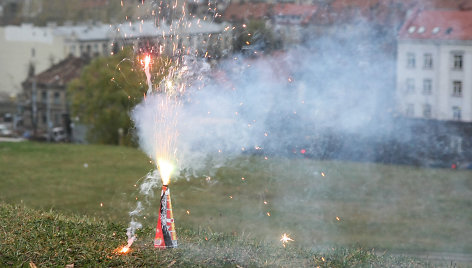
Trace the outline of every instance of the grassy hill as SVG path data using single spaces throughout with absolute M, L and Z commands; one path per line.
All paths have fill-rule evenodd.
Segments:
M 180 246 L 176 249 L 168 250 L 156 250 L 142 242 L 136 244 L 131 252 L 126 255 L 115 253 L 115 249 L 123 245 L 125 225 L 103 222 L 80 216 L 65 216 L 51 211 L 47 212 L 28 209 L 21 206 L 13 206 L 0 203 L 0 229 L 2 233 L 2 242 L 0 246 L 0 266 L 36 266 L 41 267 L 74 265 L 80 267 L 88 266 L 99 267 L 139 267 L 143 266 L 164 267 L 245 267 L 249 266 L 284 267 L 382 267 L 399 265 L 403 266 L 412 265 L 419 267 L 428 265 L 409 258 L 379 256 L 370 251 L 359 249 L 339 249 L 324 253 L 318 253 L 290 246 L 284 248 L 253 240 L 221 233 L 197 232 L 187 229 L 178 228 Z M 139 235 L 145 235 L 153 232 L 153 228 L 142 229 Z
M 144 197 L 137 192 L 137 186 L 153 167 L 142 153 L 136 149 L 110 146 L 22 143 L 0 143 L 0 202 L 22 205 L 18 207 L 2 205 L 0 232 L 7 233 L 11 243 L 0 243 L 1 259 L 13 262 L 17 258 L 23 262 L 33 260 L 39 263 L 67 263 L 86 264 L 88 259 L 107 266 L 149 265 L 157 259 L 181 265 L 220 266 L 224 265 L 287 266 L 294 261 L 302 266 L 323 265 L 340 267 L 360 265 L 391 266 L 397 261 L 408 267 L 410 260 L 379 256 L 370 252 L 420 254 L 439 251 L 439 258 L 453 254 L 472 252 L 470 231 L 472 196 L 472 172 L 468 171 L 417 168 L 413 167 L 298 159 L 266 159 L 255 156 L 246 156 L 230 160 L 225 166 L 213 169 L 211 164 L 193 177 L 177 176 L 171 184 L 171 193 L 180 249 L 157 253 L 147 245 L 152 240 L 157 214 L 157 197 Z M 134 209 L 138 200 L 146 207 L 138 219 L 145 226 L 131 255 L 113 256 L 112 250 L 126 241 L 125 230 L 130 219 L 128 213 Z M 71 226 L 64 239 L 54 238 L 56 224 Z M 279 240 L 282 233 L 288 233 L 295 240 L 284 249 Z M 68 254 L 66 244 L 69 240 L 79 244 L 78 249 Z M 59 257 L 64 249 L 69 259 Z M 334 262 L 327 265 L 319 256 Z M 37 231 L 15 231 L 20 225 L 25 230 Z M 69 237 L 69 233 L 77 235 L 77 239 Z M 48 212 L 51 208 L 60 213 Z M 36 238 L 43 242 L 34 244 Z M 34 246 L 44 249 L 33 250 Z M 82 261 L 81 250 L 85 252 Z

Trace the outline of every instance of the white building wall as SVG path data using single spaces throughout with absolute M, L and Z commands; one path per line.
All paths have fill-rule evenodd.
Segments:
M 63 43 L 63 39 L 54 36 L 51 29 L 46 27 L 35 27 L 31 25 L 23 25 L 21 26 L 12 26 L 0 27 L 0 92 L 5 93 L 11 96 L 15 96 L 22 91 L 21 83 L 27 78 L 30 63 L 34 64 L 36 73 L 42 72 L 51 66 L 52 60 L 56 63 L 66 57 Z
M 397 90 L 396 94 L 398 111 L 401 115 L 417 118 L 424 118 L 423 112 L 423 108 L 425 104 L 431 105 L 431 119 L 446 120 L 454 120 L 453 113 L 453 107 L 460 107 L 461 111 L 461 121 L 472 122 L 472 44 L 465 43 L 461 45 L 434 41 L 399 41 L 397 59 Z M 463 52 L 463 66 L 462 70 L 453 70 L 453 52 Z M 453 96 L 453 81 L 462 81 L 462 97 Z M 424 79 L 432 79 L 432 95 L 423 94 L 423 83 Z M 423 68 L 424 60 L 425 53 L 432 54 L 433 64 L 432 70 Z M 413 68 L 407 68 L 407 56 L 409 52 L 415 54 L 416 66 Z M 414 92 L 407 92 L 407 79 L 413 79 L 415 86 Z M 407 115 L 407 108 L 409 104 L 414 106 L 414 115 Z

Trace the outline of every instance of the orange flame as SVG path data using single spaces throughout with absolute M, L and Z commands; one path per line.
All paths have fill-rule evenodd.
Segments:
M 146 69 L 149 68 L 149 65 L 151 61 L 151 59 L 150 55 L 146 55 L 144 61 L 145 67 Z
M 172 172 L 174 168 L 171 162 L 167 160 L 160 158 L 158 160 L 158 166 L 161 177 L 163 184 L 163 185 L 167 185 L 170 183 L 170 179 Z
M 126 246 L 124 246 L 120 248 L 115 249 L 114 252 L 117 254 L 126 254 L 130 252 L 130 248 L 127 244 Z

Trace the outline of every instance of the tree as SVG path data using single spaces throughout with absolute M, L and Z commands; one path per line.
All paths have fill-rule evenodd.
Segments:
M 87 139 L 91 143 L 135 145 L 132 133 L 133 126 L 129 114 L 131 109 L 143 99 L 144 94 L 148 88 L 144 71 L 139 59 L 133 55 L 132 49 L 125 49 L 112 57 L 101 57 L 94 60 L 87 66 L 82 71 L 80 78 L 74 80 L 69 84 L 68 91 L 71 107 L 73 117 L 79 117 L 79 122 L 88 126 Z M 159 81 L 168 68 L 166 59 L 161 58 L 154 60 L 151 73 L 159 74 L 153 79 L 155 84 Z

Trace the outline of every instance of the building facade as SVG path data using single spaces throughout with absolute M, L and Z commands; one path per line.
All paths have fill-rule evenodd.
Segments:
M 397 57 L 397 83 L 396 87 L 397 107 L 400 114 L 406 117 L 467 122 L 472 122 L 472 29 L 468 26 L 472 20 L 472 11 L 442 10 L 426 10 L 415 12 L 407 21 L 399 33 Z
M 53 28 L 45 27 L 37 27 L 30 24 L 23 24 L 20 26 L 12 26 L 0 27 L 0 92 L 10 95 L 14 98 L 22 90 L 21 84 L 28 76 L 29 72 L 38 73 L 44 71 L 52 65 L 65 58 L 66 54 L 63 39 L 54 34 Z
M 80 73 L 86 62 L 81 58 L 70 56 L 69 57 L 52 66 L 46 70 L 38 74 L 31 76 L 22 83 L 23 91 L 20 96 L 21 118 L 21 123 L 18 127 L 23 130 L 32 132 L 31 135 L 38 137 L 50 135 L 54 128 L 70 129 L 70 124 L 67 94 L 66 90 L 69 83 L 72 79 L 79 77 Z

